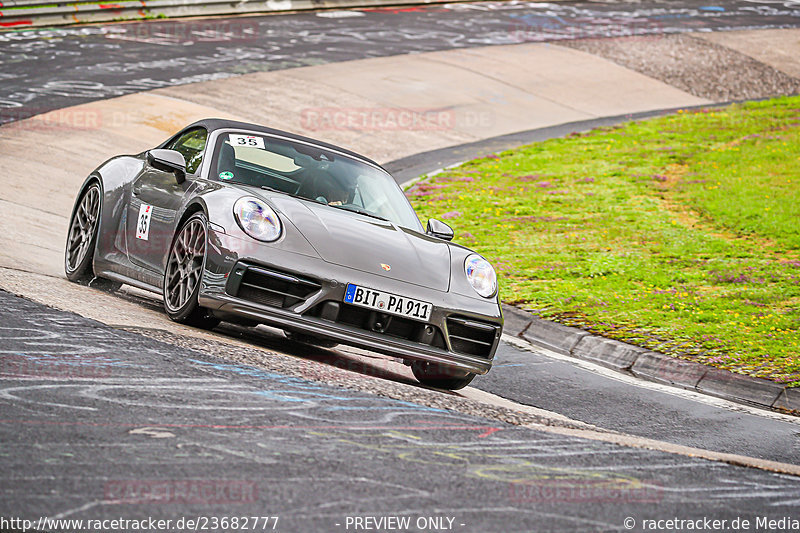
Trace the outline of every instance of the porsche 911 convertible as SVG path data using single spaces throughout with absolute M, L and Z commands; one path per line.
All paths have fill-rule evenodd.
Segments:
M 401 358 L 422 384 L 456 390 L 490 369 L 503 326 L 495 270 L 482 256 L 451 242 L 453 229 L 432 218 L 425 229 L 394 179 L 378 164 L 346 149 L 263 126 L 211 118 L 190 125 L 154 149 L 139 154 L 113 157 L 93 171 L 82 185 L 71 215 L 65 255 L 67 278 L 83 284 L 130 285 L 162 294 L 166 312 L 172 320 L 203 328 L 214 328 L 221 320 L 280 328 L 297 341 L 328 346 L 343 343 Z

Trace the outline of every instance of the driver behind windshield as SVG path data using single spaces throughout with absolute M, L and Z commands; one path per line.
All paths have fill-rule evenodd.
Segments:
M 336 180 L 328 176 L 318 176 L 313 180 L 315 181 L 314 188 L 315 200 L 319 202 L 334 206 L 340 206 L 349 203 L 350 192 L 339 184 Z

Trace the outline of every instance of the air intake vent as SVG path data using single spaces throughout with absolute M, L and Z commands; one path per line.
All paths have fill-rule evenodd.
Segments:
M 482 357 L 490 357 L 499 326 L 460 317 L 451 316 L 446 319 L 449 340 L 453 351 L 460 353 Z
M 302 302 L 321 289 L 321 285 L 317 282 L 302 278 L 298 276 L 261 267 L 250 266 L 245 269 L 237 288 L 229 285 L 229 293 L 233 290 L 233 295 L 259 304 L 276 307 L 287 308 Z M 234 270 L 234 275 L 238 275 L 238 268 Z

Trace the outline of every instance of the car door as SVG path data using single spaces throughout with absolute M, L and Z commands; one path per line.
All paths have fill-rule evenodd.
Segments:
M 174 173 L 159 170 L 148 163 L 132 185 L 131 196 L 127 217 L 127 242 L 129 259 L 135 264 L 159 274 L 163 273 L 165 258 L 176 228 L 178 212 L 183 204 L 186 193 L 194 184 L 195 173 L 199 170 L 207 140 L 207 131 L 203 128 L 195 128 L 177 135 L 163 148 L 175 150 L 183 154 L 187 164 L 186 171 L 186 181 L 179 184 Z

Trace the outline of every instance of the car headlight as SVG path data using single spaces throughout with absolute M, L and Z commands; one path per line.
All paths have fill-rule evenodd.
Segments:
M 488 261 L 476 254 L 472 254 L 465 259 L 465 272 L 467 279 L 472 287 L 480 296 L 488 298 L 494 296 L 497 291 L 497 279 L 495 271 Z
M 254 197 L 243 197 L 235 202 L 233 210 L 236 219 L 242 229 L 250 236 L 258 240 L 269 242 L 274 241 L 280 237 L 282 229 L 281 223 L 279 218 L 273 209 L 264 202 Z

